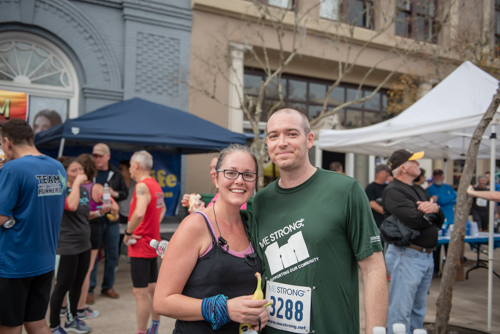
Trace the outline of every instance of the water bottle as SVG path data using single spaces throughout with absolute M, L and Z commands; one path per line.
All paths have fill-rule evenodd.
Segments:
M 111 197 L 110 188 L 107 182 L 106 184 L 105 182 L 102 197 L 103 205 L 111 205 Z M 116 218 L 112 213 L 110 213 L 106 214 L 106 216 L 109 220 L 113 221 L 117 219 Z
M 159 256 L 163 257 L 164 255 L 169 242 L 165 240 L 157 241 L 159 240 L 153 239 L 150 242 L 150 246 L 155 249 L 158 255 Z
M 10 228 L 14 226 L 16 222 L 15 218 L 13 217 L 9 217 L 11 218 L 8 218 L 2 226 L 5 228 Z
M 393 323 L 393 334 L 406 334 L 406 326 L 403 324 L 399 323 L 395 323 L 394 325 Z
M 105 183 L 104 186 L 103 192 L 102 196 L 103 204 L 106 204 L 110 205 L 111 203 L 111 196 L 110 189 L 108 183 Z
M 374 327 L 373 330 L 373 334 L 386 334 L 386 328 L 384 327 Z

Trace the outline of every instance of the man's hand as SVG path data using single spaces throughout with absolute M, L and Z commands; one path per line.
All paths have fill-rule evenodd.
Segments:
M 110 189 L 110 195 L 114 198 L 118 198 L 119 196 L 118 192 L 114 190 L 111 188 Z
M 430 201 L 417 201 L 418 208 L 418 211 L 425 213 L 423 214 L 438 213 L 439 211 L 439 206 L 435 203 L 434 202 L 432 198 L 431 197 Z
M 124 235 L 124 237 L 123 242 L 127 245 L 128 245 L 128 241 L 132 239 L 138 240 L 139 239 L 143 237 L 141 236 L 140 236 L 132 234 L 132 235 L 128 236 L 130 235 Z
M 434 203 L 437 203 L 438 199 L 438 196 L 437 195 L 433 195 L 432 197 L 431 195 L 431 199 L 432 199 Z

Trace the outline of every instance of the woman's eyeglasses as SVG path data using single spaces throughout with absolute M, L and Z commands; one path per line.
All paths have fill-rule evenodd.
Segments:
M 228 179 L 237 179 L 241 174 L 244 181 L 246 181 L 251 182 L 257 180 L 258 176 L 257 173 L 249 172 L 239 172 L 235 170 L 223 169 L 218 169 L 217 172 L 223 172 L 224 177 Z

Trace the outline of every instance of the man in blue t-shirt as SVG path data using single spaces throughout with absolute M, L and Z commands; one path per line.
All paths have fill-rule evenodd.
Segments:
M 439 205 L 446 219 L 445 224 L 446 226 L 454 223 L 454 205 L 456 204 L 457 194 L 453 187 L 444 183 L 444 172 L 440 169 L 436 169 L 433 173 L 433 184 L 427 188 L 427 191 L 435 203 Z
M 24 120 L 12 119 L 0 128 L 1 145 L 7 161 L 0 171 L 0 294 L 2 301 L 0 305 L 0 333 L 8 332 L 21 333 L 23 323 L 28 333 L 45 333 L 50 332 L 45 320 L 55 264 L 56 249 L 64 207 L 66 184 L 66 172 L 62 165 L 57 161 L 40 153 L 34 145 L 34 137 L 32 129 Z M 11 216 L 16 223 L 11 227 L 8 221 Z

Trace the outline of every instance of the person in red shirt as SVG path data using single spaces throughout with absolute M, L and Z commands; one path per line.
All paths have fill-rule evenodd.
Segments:
M 153 157 L 146 151 L 137 151 L 132 157 L 130 163 L 130 170 L 131 178 L 137 182 L 130 206 L 128 227 L 125 231 L 124 243 L 128 245 L 128 253 L 130 258 L 133 293 L 136 301 L 137 315 L 137 334 L 157 334 L 159 325 L 159 315 L 155 313 L 151 305 L 153 298 L 158 274 L 157 253 L 149 244 L 152 239 L 160 240 L 160 229 L 159 225 L 166 211 L 163 192 L 156 180 L 150 177 L 150 173 L 153 163 Z M 152 327 L 147 330 L 147 324 L 150 314 L 152 319 Z

